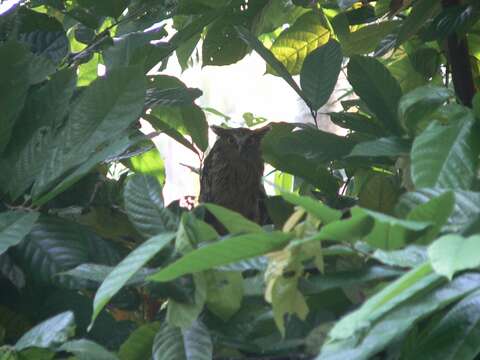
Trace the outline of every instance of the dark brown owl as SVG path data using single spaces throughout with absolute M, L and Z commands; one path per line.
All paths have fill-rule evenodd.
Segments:
M 252 130 L 245 128 L 228 129 L 216 126 L 210 127 L 218 137 L 213 147 L 205 159 L 201 174 L 200 202 L 214 203 L 238 212 L 247 218 L 258 223 L 262 223 L 261 202 L 265 195 L 261 179 L 264 169 L 264 165 L 261 153 L 261 140 L 268 131 L 269 127 Z M 208 213 L 205 219 L 216 227 L 221 233 L 225 232 Z

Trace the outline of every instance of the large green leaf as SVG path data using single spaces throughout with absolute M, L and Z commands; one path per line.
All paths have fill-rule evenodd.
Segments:
M 178 301 L 169 297 L 166 319 L 169 325 L 175 326 L 184 329 L 191 327 L 194 322 L 198 319 L 204 307 L 207 297 L 207 285 L 204 273 L 196 273 L 192 276 L 195 289 L 193 296 L 193 298 L 186 302 L 184 301 Z
M 399 103 L 398 110 L 400 121 L 405 129 L 414 134 L 423 129 L 425 126 L 424 122 L 429 120 L 429 117 L 433 114 L 435 110 L 451 97 L 453 96 L 453 91 L 447 88 L 429 85 L 417 88 L 410 92 L 402 96 Z
M 201 108 L 196 105 L 192 105 L 188 106 L 184 106 L 181 110 L 187 132 L 191 136 L 193 141 L 202 151 L 206 151 L 208 146 L 208 125 L 205 114 Z
M 410 145 L 409 141 L 403 139 L 398 137 L 385 137 L 383 138 L 379 138 L 375 140 L 367 141 L 356 144 L 349 155 L 351 157 L 355 156 L 366 157 L 395 157 L 408 154 L 410 149 Z
M 209 310 L 224 321 L 227 321 L 240 309 L 244 293 L 244 280 L 240 271 L 208 271 L 205 275 L 207 286 L 207 295 L 206 304 Z
M 84 263 L 74 268 L 60 274 L 70 276 L 81 279 L 88 280 L 96 282 L 101 283 L 105 280 L 115 267 L 103 265 L 90 263 Z M 130 278 L 128 280 L 124 285 L 135 285 L 140 284 L 144 282 L 147 275 L 148 275 L 153 271 L 148 269 L 143 268 L 138 271 Z
M 8 190 L 13 199 L 21 195 L 35 181 L 47 158 L 49 147 L 57 127 L 61 125 L 70 107 L 70 99 L 75 88 L 76 78 L 75 71 L 71 69 L 66 69 L 57 72 L 43 85 L 30 91 L 26 100 L 24 108 L 13 130 L 12 136 L 15 138 L 15 142 L 10 143 L 7 149 L 7 155 L 13 170 L 8 185 Z
M 418 205 L 410 211 L 407 217 L 407 220 L 422 221 L 427 221 L 433 223 L 434 225 L 426 234 L 421 237 L 421 244 L 429 244 L 439 233 L 444 225 L 446 224 L 454 209 L 455 203 L 455 195 L 452 191 L 447 191 L 442 194 L 429 200 L 426 202 Z M 418 239 L 416 243 L 420 242 Z
M 146 238 L 151 237 L 163 232 L 176 230 L 178 222 L 176 215 L 164 206 L 161 186 L 153 176 L 141 174 L 134 174 L 128 181 L 125 187 L 124 195 L 125 201 L 125 206 L 129 218 L 140 233 Z
M 77 360 L 89 360 L 93 359 L 98 360 L 118 360 L 118 357 L 112 353 L 108 351 L 103 347 L 92 341 L 84 339 L 74 340 L 65 343 L 57 349 L 60 351 L 64 351 L 75 354 Z
M 403 339 L 408 330 L 414 327 L 416 323 L 426 318 L 436 311 L 442 309 L 478 288 L 480 277 L 476 274 L 466 274 L 455 279 L 451 283 L 438 287 L 439 283 L 435 281 L 431 288 L 424 289 L 424 294 L 419 296 L 407 297 L 410 299 L 397 307 L 392 307 L 390 311 L 377 321 L 373 323 L 366 323 L 367 327 L 360 337 L 353 337 L 338 341 L 330 341 L 323 346 L 321 354 L 316 358 L 319 360 L 329 360 L 346 359 L 365 360 L 370 359 L 376 354 L 387 348 L 398 344 L 398 339 Z M 415 358 L 419 358 L 417 352 Z M 418 282 L 421 286 L 422 281 Z
M 340 42 L 343 51 L 346 56 L 351 56 L 357 54 L 366 54 L 375 51 L 380 45 L 382 40 L 391 33 L 398 27 L 399 23 L 398 21 L 382 21 L 384 22 L 375 23 L 364 26 L 353 32 L 346 34 L 339 33 Z
M 3 94 L 0 99 L 0 107 L 3 109 L 0 114 L 0 154 L 5 149 L 10 139 L 11 133 L 17 117 L 23 108 L 23 104 L 27 95 L 27 91 L 30 84 L 28 69 L 31 55 L 23 46 L 15 42 L 7 42 L 0 45 L 0 76 L 2 80 L 0 83 L 0 92 Z
M 70 269 L 89 260 L 87 237 L 85 230 L 75 224 L 63 220 L 50 217 L 41 217 L 33 227 L 31 231 L 19 245 L 15 249 L 15 256 L 20 262 L 24 270 L 31 275 L 32 281 L 44 284 L 59 284 L 71 288 L 83 287 L 86 283 L 56 275 L 59 273 Z
M 116 18 L 120 16 L 125 9 L 129 2 L 125 0 L 106 0 L 99 2 L 95 0 L 79 0 L 78 3 L 83 7 L 100 15 L 114 17 Z
M 456 304 L 443 315 L 433 327 L 428 327 L 428 332 L 423 336 L 417 338 L 409 355 L 405 359 L 412 360 L 420 354 L 422 354 L 422 358 L 426 360 L 443 359 L 447 360 L 464 359 L 474 359 L 480 351 L 479 343 L 480 329 L 480 292 L 476 291 L 463 299 Z
M 158 26 L 148 30 L 127 34 L 115 39 L 114 44 L 103 52 L 103 58 L 108 70 L 118 67 L 133 65 L 141 65 L 146 72 L 150 69 L 152 64 L 148 61 L 148 57 L 152 55 L 151 53 L 160 50 L 156 57 L 154 65 L 160 61 L 163 52 L 165 56 L 169 54 L 169 51 L 160 49 L 149 42 L 158 40 L 167 35 L 167 33 L 163 27 Z
M 153 345 L 153 360 L 168 360 L 172 359 L 179 360 L 207 360 L 212 359 L 213 351 L 212 341 L 209 332 L 205 325 L 196 320 L 188 329 L 183 329 L 169 325 L 168 323 L 164 323 L 155 337 Z
M 261 227 L 257 224 L 247 219 L 240 214 L 236 212 L 220 206 L 215 204 L 207 204 L 209 203 L 203 205 L 224 225 L 229 232 L 233 234 L 244 233 L 257 233 L 263 231 Z
M 288 202 L 301 207 L 306 211 L 320 220 L 325 224 L 331 223 L 340 219 L 342 215 L 341 211 L 331 208 L 325 205 L 321 201 L 305 196 L 301 196 L 291 193 L 282 193 L 281 196 Z
M 32 52 L 38 56 L 51 60 L 54 64 L 58 65 L 64 57 L 68 54 L 69 48 L 68 40 L 62 25 L 58 20 L 51 16 L 24 8 L 19 11 L 17 21 L 19 22 L 18 33 L 18 39 L 26 44 Z
M 351 57 L 348 67 L 348 79 L 356 94 L 365 102 L 368 107 L 378 118 L 389 132 L 397 135 L 401 133 L 400 126 L 397 115 L 397 106 L 402 95 L 402 91 L 398 83 L 385 66 L 376 59 L 368 57 L 356 56 Z
M 304 61 L 308 54 L 328 41 L 330 37 L 330 31 L 325 28 L 320 16 L 313 12 L 309 12 L 298 18 L 293 25 L 288 28 L 281 33 L 274 42 L 270 50 L 273 54 L 286 68 L 290 74 L 295 75 L 299 74 Z M 275 68 L 267 67 L 270 73 Z
M 340 72 L 343 58 L 340 46 L 335 40 L 330 40 L 329 42 L 321 46 L 313 51 L 306 57 L 300 72 L 300 81 L 301 87 L 306 97 L 310 100 L 313 110 L 316 110 L 326 104 L 334 89 Z
M 299 176 L 303 178 L 323 191 L 336 193 L 338 186 L 337 182 L 329 173 L 326 166 L 332 161 L 341 159 L 349 153 L 353 146 L 353 142 L 349 139 L 319 130 L 312 127 L 304 127 L 299 130 L 295 130 L 295 125 L 283 123 L 273 124 L 271 129 L 262 142 L 263 158 L 277 169 Z
M 340 220 L 334 221 L 323 226 L 318 233 L 309 237 L 292 241 L 289 247 L 293 247 L 305 244 L 306 243 L 327 240 L 342 242 L 348 242 L 352 243 L 360 239 L 369 234 L 373 227 L 374 222 L 371 216 L 368 216 L 364 209 L 356 207 L 351 209 L 352 216 L 344 220 Z
M 153 356 L 152 347 L 155 337 L 161 326 L 159 322 L 151 322 L 138 327 L 121 346 L 119 350 L 119 356 L 120 360 L 142 360 L 149 359 Z
M 438 0 L 425 0 L 421 1 L 415 2 L 409 15 L 402 23 L 397 39 L 397 45 L 400 45 L 410 37 L 416 34 L 426 22 L 429 19 L 437 13 L 438 13 L 441 8 L 440 1 Z
M 140 116 L 143 106 L 146 86 L 146 82 L 141 69 L 137 67 L 116 68 L 108 73 L 106 77 L 97 79 L 83 91 L 72 107 L 67 121 L 50 146 L 49 156 L 43 168 L 34 185 L 33 192 L 35 198 L 46 191 L 66 172 L 86 161 L 94 151 L 105 147 L 118 138 Z
M 423 131 L 414 141 L 411 154 L 411 175 L 413 182 L 417 188 L 430 187 L 438 187 L 447 189 L 464 190 L 470 190 L 476 177 L 477 165 L 477 160 L 480 150 L 475 137 L 473 128 L 474 122 L 473 116 L 469 111 L 464 118 L 457 118 L 452 124 L 445 126 L 435 121 Z
M 156 147 L 148 151 L 141 154 L 135 156 L 129 159 L 130 166 L 135 172 L 150 175 L 155 177 L 159 183 L 159 184 L 163 184 L 165 180 L 165 168 L 163 159 L 160 154 L 160 153 Z
M 385 287 L 362 304 L 360 308 L 354 312 L 349 314 L 336 323 L 330 332 L 329 337 L 333 340 L 344 340 L 354 336 L 360 332 L 364 331 L 370 327 L 374 321 L 377 321 L 381 316 L 414 296 L 426 291 L 427 287 L 441 284 L 442 280 L 440 276 L 435 274 L 430 264 L 426 262 L 405 274 L 400 278 Z
M 480 212 L 480 193 L 476 192 L 457 190 L 453 190 L 455 200 L 453 211 L 449 217 L 447 223 L 442 229 L 442 231 L 451 232 L 459 232 L 465 229 L 471 221 L 477 217 Z M 449 191 L 448 189 L 436 188 L 424 188 L 413 192 L 409 192 L 403 195 L 398 202 L 396 210 L 399 215 L 406 217 L 415 207 L 428 202 L 432 199 L 441 196 Z
M 445 276 L 451 280 L 455 273 L 464 270 L 475 268 L 480 266 L 480 235 L 476 235 L 466 238 L 459 235 L 449 234 L 450 235 L 445 235 L 436 240 L 428 249 L 428 253 L 433 269 L 439 274 Z
M 225 16 L 218 19 L 209 27 L 206 35 L 203 41 L 202 48 L 202 63 L 204 66 L 209 65 L 227 65 L 235 63 L 243 58 L 247 53 L 247 46 L 240 38 L 233 25 L 241 25 L 242 21 L 245 22 L 244 16 L 240 15 L 232 15 L 230 16 Z
M 21 350 L 32 347 L 39 347 L 43 348 L 54 347 L 63 343 L 70 337 L 74 335 L 75 326 L 74 315 L 71 311 L 68 311 L 57 315 L 37 325 L 31 329 L 20 338 L 15 345 L 15 350 Z
M 24 212 L 8 211 L 0 213 L 0 255 L 6 251 L 9 247 L 17 245 L 31 230 L 39 215 L 37 212 Z
M 133 251 L 116 266 L 103 282 L 97 291 L 94 299 L 92 319 L 90 326 L 91 329 L 94 321 L 100 312 L 109 301 L 127 282 L 133 276 L 164 247 L 174 238 L 174 233 L 164 233 L 151 238 L 142 244 Z
M 187 254 L 175 262 L 160 270 L 148 278 L 153 281 L 160 281 L 165 282 L 186 274 L 198 272 L 237 261 L 265 254 L 266 253 L 277 250 L 286 244 L 290 240 L 291 235 L 279 232 L 274 232 L 270 233 L 255 233 L 231 237 L 219 242 L 202 247 Z

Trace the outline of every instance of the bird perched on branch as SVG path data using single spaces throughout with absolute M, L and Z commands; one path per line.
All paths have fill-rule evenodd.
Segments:
M 254 130 L 243 128 L 235 128 L 229 129 L 216 126 L 211 126 L 212 130 L 218 137 L 213 147 L 205 159 L 200 178 L 201 185 L 199 201 L 203 203 L 207 202 L 217 204 L 240 213 L 247 218 L 258 223 L 262 223 L 265 216 L 261 202 L 266 197 L 261 180 L 264 169 L 264 164 L 261 154 L 261 140 L 271 127 L 268 126 Z M 221 233 L 225 233 L 225 229 L 207 212 L 206 221 L 210 223 Z

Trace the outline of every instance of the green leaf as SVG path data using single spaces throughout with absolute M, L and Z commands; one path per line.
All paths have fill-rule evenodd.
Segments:
M 440 8 L 441 8 L 439 0 L 422 0 L 424 1 L 415 2 L 409 15 L 403 22 L 398 34 L 397 41 L 397 47 L 403 43 L 409 38 L 414 35 L 425 25 L 426 21 L 439 12 Z
M 10 139 L 11 133 L 17 117 L 20 113 L 27 95 L 27 91 L 30 84 L 28 69 L 31 55 L 23 46 L 15 42 L 7 42 L 0 45 L 0 77 L 2 80 L 0 83 L 0 92 L 3 94 L 0 99 L 0 106 L 3 110 L 0 113 L 0 155 L 6 147 Z
M 207 297 L 206 304 L 209 310 L 226 322 L 240 309 L 244 293 L 244 287 L 243 278 L 241 272 L 214 271 L 210 271 L 205 274 L 207 285 Z
M 212 360 L 213 352 L 212 342 L 207 327 L 197 320 L 188 329 L 183 329 L 169 325 L 168 323 L 164 323 L 155 337 L 153 348 L 153 360 L 168 360 L 172 359 L 179 360 Z
M 183 302 L 177 301 L 172 298 L 169 298 L 166 317 L 168 324 L 185 329 L 191 327 L 194 322 L 198 319 L 204 308 L 207 296 L 207 285 L 204 273 L 195 273 L 193 276 L 195 290 L 193 298 L 193 301 L 187 302 Z
M 244 233 L 254 233 L 263 232 L 263 229 L 257 224 L 247 219 L 240 214 L 236 212 L 215 204 L 210 204 L 208 203 L 203 205 L 224 225 L 229 232 L 233 234 Z
M 138 327 L 135 331 L 131 333 L 127 340 L 122 344 L 119 350 L 119 356 L 120 360 L 141 360 L 150 359 L 152 356 L 152 346 L 153 346 L 155 337 L 161 326 L 159 322 L 151 322 Z
M 227 65 L 235 63 L 243 58 L 247 53 L 247 46 L 239 37 L 234 27 L 235 24 L 240 24 L 243 17 L 242 15 L 233 15 L 231 16 L 225 16 L 218 19 L 209 27 L 202 46 L 202 62 L 203 66 L 212 65 Z
M 100 312 L 113 296 L 126 284 L 128 280 L 150 260 L 175 237 L 173 233 L 163 233 L 149 239 L 134 250 L 116 266 L 103 282 L 97 291 L 95 296 L 93 305 L 94 311 L 93 311 L 91 323 L 89 327 L 91 328 L 94 321 Z
M 331 121 L 337 125 L 343 128 L 352 130 L 358 132 L 366 133 L 378 136 L 380 135 L 384 135 L 385 131 L 375 120 L 368 117 L 359 113 L 347 112 L 343 112 L 339 113 L 329 113 Z
M 241 260 L 265 254 L 266 253 L 277 250 L 289 242 L 291 235 L 279 232 L 273 232 L 271 233 L 255 233 L 231 237 L 219 242 L 202 247 L 187 254 L 175 262 L 162 269 L 148 278 L 149 280 L 165 282 L 186 274 L 194 273 Z
M 15 141 L 10 143 L 6 151 L 9 162 L 13 169 L 8 185 L 8 191 L 13 199 L 17 198 L 31 186 L 40 172 L 47 158 L 50 143 L 53 139 L 56 128 L 62 124 L 70 106 L 70 101 L 75 88 L 76 77 L 74 69 L 65 69 L 55 73 L 41 86 L 36 87 L 28 94 L 24 108 L 11 134 Z
M 480 193 L 471 191 L 453 190 L 455 198 L 454 207 L 453 211 L 448 219 L 447 224 L 442 227 L 442 231 L 447 232 L 460 232 L 466 229 L 472 220 L 476 218 L 480 212 Z M 409 212 L 417 206 L 425 203 L 436 197 L 437 197 L 450 191 L 446 189 L 436 188 L 425 188 L 412 192 L 408 192 L 401 197 L 397 205 L 396 212 L 400 215 L 406 217 Z
M 444 225 L 446 224 L 454 209 L 455 201 L 455 194 L 451 191 L 447 191 L 442 194 L 427 201 L 427 202 L 418 205 L 410 211 L 407 217 L 407 220 L 422 221 L 428 221 L 435 225 L 430 230 L 417 241 L 417 243 L 428 244 L 438 235 Z
M 373 266 L 363 269 L 357 269 L 353 271 L 341 271 L 330 274 L 319 274 L 311 275 L 307 278 L 303 277 L 299 279 L 299 288 L 304 295 L 313 295 L 337 288 L 346 288 L 360 284 L 365 284 L 378 281 L 387 280 L 398 277 L 403 274 L 403 271 L 398 270 L 394 270 L 389 267 L 379 266 Z
M 320 16 L 313 12 L 309 12 L 298 18 L 295 23 L 281 33 L 274 42 L 270 50 L 273 54 L 286 68 L 291 75 L 295 75 L 299 74 L 305 59 L 310 52 L 327 43 L 330 37 L 330 32 L 324 27 Z M 275 68 L 267 67 L 267 71 L 271 73 Z
M 393 346 L 398 342 L 399 338 L 403 339 L 407 332 L 419 322 L 431 315 L 431 314 L 444 308 L 478 288 L 480 277 L 476 274 L 466 274 L 453 280 L 453 282 L 439 287 L 438 282 L 433 284 L 432 288 L 424 289 L 424 296 L 414 296 L 399 306 L 394 308 L 386 314 L 380 320 L 370 324 L 369 328 L 360 337 L 330 342 L 324 346 L 318 359 L 323 360 L 351 359 L 362 360 L 370 359 L 387 348 Z M 418 357 L 418 353 L 415 353 L 414 359 Z
M 43 216 L 37 221 L 30 232 L 20 244 L 15 249 L 15 254 L 23 269 L 29 273 L 34 283 L 54 285 L 60 284 L 69 288 L 85 287 L 85 282 L 81 282 L 61 276 L 56 274 L 65 271 L 82 263 L 88 262 L 89 258 L 89 243 L 92 239 L 91 234 L 81 227 L 66 220 Z
M 380 212 L 387 214 L 391 214 L 398 198 L 401 192 L 397 179 L 395 177 L 379 173 L 369 173 L 366 178 L 359 187 L 358 196 L 358 205 L 368 209 Z
M 191 142 L 185 138 L 182 134 L 168 123 L 161 120 L 158 116 L 159 115 L 152 112 L 152 114 L 144 115 L 145 120 L 149 121 L 152 126 L 156 129 L 164 133 L 195 153 L 197 153 L 197 151 Z
M 342 242 L 348 242 L 352 243 L 364 237 L 371 231 L 374 224 L 372 217 L 368 216 L 364 210 L 357 207 L 351 209 L 352 216 L 344 220 L 337 220 L 323 226 L 318 233 L 306 238 L 292 241 L 289 247 L 299 246 L 308 242 L 328 240 Z
M 339 44 L 334 40 L 330 40 L 329 42 L 321 46 L 313 51 L 306 57 L 300 72 L 300 81 L 301 87 L 306 97 L 310 100 L 313 110 L 316 110 L 326 104 L 334 89 L 340 72 L 343 58 L 342 52 Z
M 139 232 L 146 238 L 151 237 L 166 231 L 173 231 L 177 229 L 178 220 L 175 214 L 165 207 L 163 202 L 162 189 L 156 178 L 148 175 L 137 174 L 129 178 L 124 191 L 125 207 L 129 218 Z
M 141 65 L 146 72 L 150 69 L 150 65 L 147 59 L 151 52 L 158 48 L 154 45 L 150 44 L 151 41 L 156 41 L 168 35 L 163 26 L 158 26 L 146 31 L 135 32 L 124 35 L 114 40 L 114 45 L 106 49 L 103 53 L 103 58 L 108 70 L 118 67 L 133 65 Z M 161 60 L 161 56 L 157 56 L 156 63 Z M 169 53 L 165 50 L 165 56 Z
M 185 106 L 181 108 L 184 123 L 186 129 L 188 133 L 192 138 L 193 142 L 197 145 L 200 150 L 206 151 L 208 147 L 208 124 L 204 113 L 201 108 L 196 105 L 189 106 Z
M 407 140 L 397 137 L 387 137 L 374 140 L 363 142 L 356 144 L 348 156 L 352 157 L 356 156 L 367 157 L 396 157 L 402 155 L 408 154 L 410 149 L 410 144 Z
M 9 247 L 17 245 L 30 231 L 37 220 L 39 215 L 37 212 L 29 212 L 25 213 L 13 211 L 9 211 L 0 213 L 0 255 L 6 251 Z
M 376 50 L 379 46 L 382 40 L 388 35 L 395 31 L 400 22 L 396 21 L 382 21 L 384 22 L 375 23 L 364 26 L 353 32 L 346 34 L 339 33 L 340 44 L 345 55 L 350 56 L 357 54 L 367 54 Z
M 94 152 L 90 157 L 73 171 L 66 176 L 48 192 L 32 202 L 37 206 L 42 205 L 56 196 L 78 181 L 84 176 L 94 169 L 97 165 L 103 161 L 107 161 L 111 157 L 119 156 L 133 146 L 145 138 L 125 133 L 119 135 L 119 138 L 114 140 L 104 148 L 100 148 L 98 152 Z
M 375 225 L 372 231 L 366 239 L 369 244 L 377 248 L 388 250 L 392 250 L 400 248 L 405 245 L 409 241 L 413 241 L 432 225 L 432 222 L 406 220 L 402 220 L 382 213 L 369 210 L 362 210 L 375 220 Z
M 83 91 L 71 108 L 69 117 L 50 146 L 48 158 L 42 170 L 35 183 L 32 191 L 35 199 L 52 187 L 62 175 L 83 163 L 91 157 L 92 152 L 98 151 L 117 141 L 119 136 L 124 133 L 133 122 L 137 120 L 143 108 L 146 84 L 141 68 L 131 67 L 111 70 L 105 78 L 99 78 Z
M 480 325 L 480 294 L 478 290 L 461 300 L 450 309 L 439 319 L 434 326 L 428 328 L 429 332 L 417 339 L 413 346 L 412 355 L 417 354 L 423 354 L 422 356 L 425 360 L 442 359 L 448 360 L 461 359 L 474 359 L 480 351 L 478 346 Z
M 366 104 L 370 110 L 374 113 L 389 132 L 397 135 L 401 133 L 397 115 L 397 109 L 398 103 L 402 95 L 402 91 L 398 83 L 385 66 L 381 64 L 378 60 L 368 57 L 363 57 L 355 55 L 351 58 L 347 68 L 348 73 L 347 77 L 355 92 Z
M 66 275 L 85 280 L 88 280 L 96 282 L 101 283 L 105 280 L 115 267 L 103 265 L 88 263 L 78 265 L 77 267 L 61 273 L 61 275 Z M 146 269 L 142 268 L 137 272 L 130 278 L 128 280 L 124 285 L 133 285 L 142 284 L 145 280 L 146 276 L 150 274 L 153 271 Z
M 433 269 L 439 274 L 445 276 L 450 280 L 456 272 L 473 268 L 480 266 L 480 258 L 479 254 L 480 244 L 480 235 L 476 235 L 465 238 L 459 235 L 449 234 L 450 235 L 445 235 L 436 240 L 428 249 L 428 253 Z
M 74 354 L 78 360 L 88 360 L 92 359 L 99 360 L 118 360 L 118 357 L 101 346 L 92 341 L 84 339 L 77 340 L 73 340 L 65 343 L 57 349 L 60 351 L 65 351 Z
M 22 42 L 26 44 L 33 53 L 40 57 L 48 59 L 57 66 L 68 53 L 69 49 L 69 42 L 61 23 L 53 17 L 29 9 L 23 8 L 19 11 L 17 20 L 19 23 L 18 30 L 18 39 Z
M 273 124 L 269 132 L 264 138 L 262 142 L 262 152 L 265 160 L 277 169 L 284 171 L 303 178 L 323 191 L 327 193 L 336 194 L 338 189 L 338 180 L 333 177 L 326 168 L 331 161 L 341 159 L 351 151 L 353 144 L 349 139 L 309 127 L 305 127 L 299 130 L 294 131 L 295 125 L 283 123 Z
M 418 133 L 418 129 L 423 130 L 425 124 L 438 107 L 439 107 L 454 95 L 453 90 L 443 87 L 439 87 L 430 85 L 426 85 L 415 89 L 404 95 L 401 97 L 398 107 L 398 112 L 400 120 L 404 128 L 412 134 Z
M 466 190 L 470 190 L 476 176 L 477 164 L 477 160 L 480 150 L 475 137 L 473 128 L 474 120 L 471 112 L 467 112 L 463 118 L 458 118 L 450 125 L 442 125 L 436 121 L 429 125 L 414 141 L 411 154 L 411 175 L 413 182 L 417 188 L 428 187 L 439 187 L 447 189 Z
M 361 307 L 354 312 L 349 314 L 336 323 L 330 332 L 329 337 L 333 340 L 347 339 L 352 336 L 371 327 L 372 322 L 377 320 L 387 312 L 416 295 L 425 290 L 427 286 L 440 285 L 441 279 L 438 275 L 434 274 L 430 264 L 426 262 L 405 274 L 400 278 L 386 286 L 376 294 L 363 303 Z
M 104 0 L 100 2 L 93 0 L 79 0 L 78 2 L 82 7 L 99 14 L 99 15 L 108 16 L 116 18 L 120 16 L 125 9 L 129 2 L 125 0 Z
M 283 78 L 296 93 L 304 100 L 307 105 L 309 105 L 309 100 L 305 95 L 292 77 L 288 70 L 285 66 L 280 60 L 276 58 L 274 54 L 269 50 L 250 32 L 246 28 L 239 26 L 235 26 L 236 31 L 238 32 L 241 39 L 245 42 L 263 58 L 267 63 L 270 68 L 274 70 L 277 75 Z
M 44 321 L 31 329 L 18 340 L 15 345 L 15 349 L 19 351 L 27 348 L 34 347 L 47 348 L 54 347 L 63 343 L 70 337 L 74 335 L 75 325 L 73 312 L 67 311 Z
M 341 211 L 333 209 L 325 205 L 321 201 L 305 196 L 301 196 L 291 193 L 282 193 L 281 196 L 288 202 L 301 207 L 309 213 L 317 218 L 323 222 L 321 223 L 328 224 L 334 222 L 340 219 L 342 215 Z
M 389 266 L 407 268 L 412 268 L 420 265 L 428 260 L 426 248 L 416 245 L 410 245 L 405 248 L 400 250 L 390 251 L 386 251 L 378 249 L 372 254 L 373 258 Z
M 129 161 L 133 170 L 139 173 L 154 176 L 157 180 L 159 184 L 163 184 L 165 180 L 165 168 L 163 159 L 160 154 L 160 153 L 156 147 L 148 151 L 130 158 Z

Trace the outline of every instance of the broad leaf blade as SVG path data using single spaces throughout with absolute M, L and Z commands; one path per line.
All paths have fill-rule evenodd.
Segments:
M 128 280 L 161 250 L 165 246 L 175 237 L 174 233 L 163 233 L 148 240 L 133 251 L 112 270 L 97 291 L 94 300 L 94 309 L 90 326 L 91 329 L 94 321 L 100 312 L 113 296 L 126 284 Z
M 307 56 L 303 64 L 300 74 L 300 81 L 301 87 L 305 95 L 310 101 L 313 110 L 317 110 L 321 107 L 326 104 L 334 89 L 340 72 L 343 58 L 340 46 L 335 40 L 330 40 L 329 42 L 313 51 Z
M 22 336 L 15 345 L 15 349 L 19 351 L 31 347 L 36 347 L 45 348 L 54 347 L 61 344 L 74 334 L 75 325 L 73 312 L 67 311 L 51 318 L 37 325 Z
M 9 211 L 0 213 L 0 255 L 6 251 L 9 247 L 17 245 L 30 231 L 38 218 L 39 213 L 33 212 L 24 213 L 20 212 Z
M 283 246 L 290 240 L 291 236 L 288 234 L 276 232 L 270 233 L 254 233 L 232 237 L 216 243 L 199 248 L 187 254 L 175 262 L 162 269 L 148 278 L 150 280 L 163 282 L 171 280 L 186 274 L 198 272 L 245 259 L 265 254 L 266 253 L 277 250 Z

